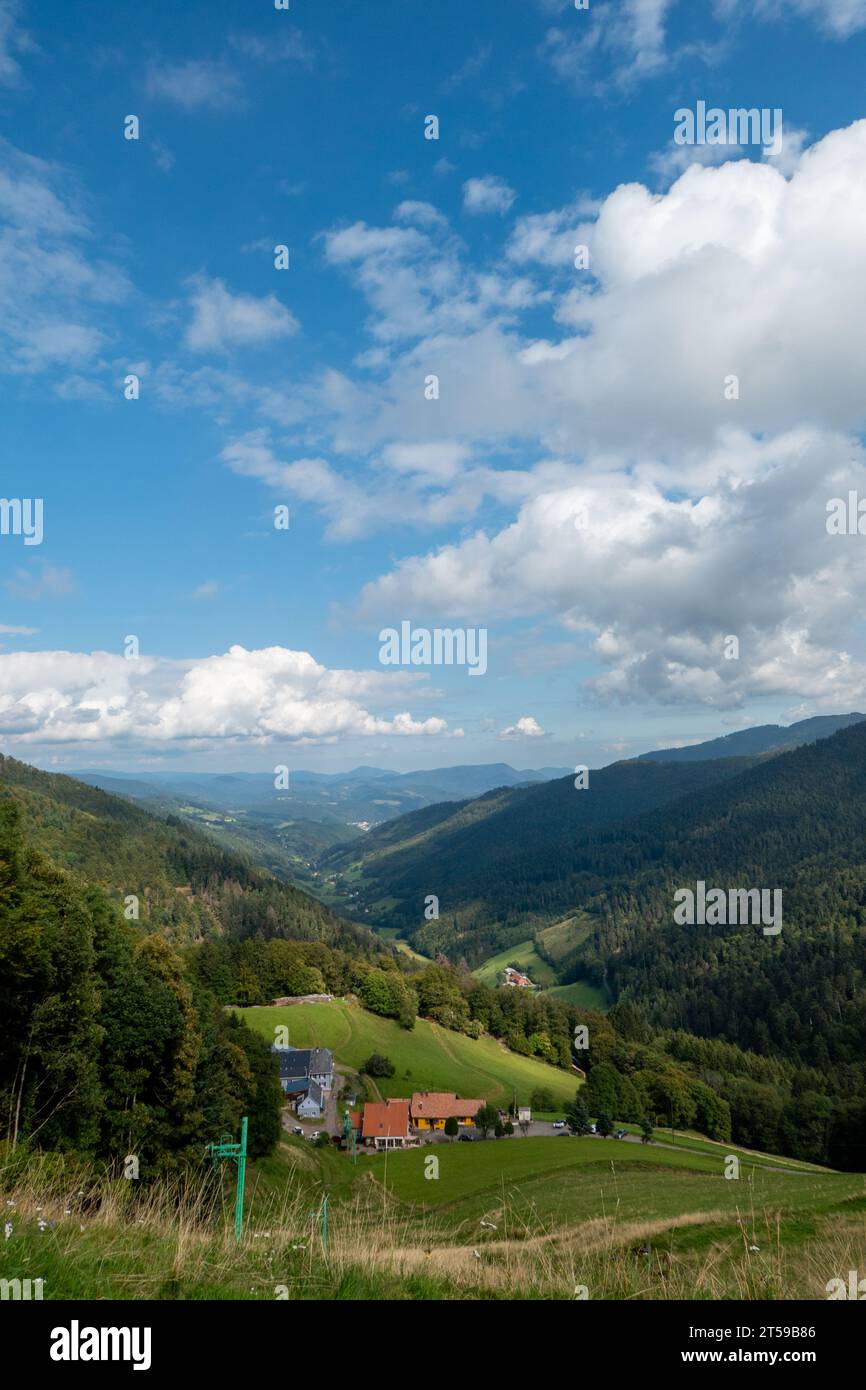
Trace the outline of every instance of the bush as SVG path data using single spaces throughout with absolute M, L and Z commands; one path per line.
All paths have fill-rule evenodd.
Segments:
M 530 1106 L 533 1112 L 549 1112 L 558 1109 L 555 1098 L 550 1090 L 546 1088 L 537 1088 L 530 1094 Z
M 379 1054 L 372 1054 L 362 1065 L 361 1070 L 369 1076 L 389 1078 L 395 1074 L 395 1066 L 389 1057 Z
M 481 1106 L 477 1112 L 475 1119 L 476 1127 L 481 1134 L 485 1140 L 489 1131 L 494 1128 L 499 1121 L 499 1115 L 498 1108 L 492 1105 L 488 1102 Z

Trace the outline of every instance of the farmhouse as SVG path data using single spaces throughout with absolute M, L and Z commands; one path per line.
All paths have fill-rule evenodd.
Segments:
M 331 1090 L 334 1080 L 333 1057 L 330 1049 L 292 1049 L 273 1046 L 272 1051 L 276 1053 L 279 1062 L 281 1087 L 288 1100 L 293 1103 L 299 1117 L 320 1119 L 325 1107 L 325 1093 Z
M 520 988 L 533 988 L 533 982 L 525 975 L 510 966 L 506 966 L 504 974 L 504 983 L 508 986 Z
M 369 1103 L 364 1106 L 362 1137 L 365 1146 L 381 1150 L 408 1147 L 411 1141 L 409 1129 L 409 1116 L 410 1102 L 405 1099 L 391 1099 L 381 1103 Z
M 297 1114 L 303 1118 L 320 1119 L 325 1109 L 325 1098 L 321 1087 L 311 1078 L 305 1077 L 281 1081 L 283 1091 L 289 1104 L 294 1106 Z
M 304 1049 L 282 1048 L 275 1046 L 271 1049 L 277 1054 L 280 1068 L 280 1079 L 285 1092 L 287 1082 L 309 1078 L 315 1080 L 322 1089 L 328 1091 L 332 1089 L 334 1077 L 333 1056 L 330 1049 Z
M 453 1117 L 462 1126 L 474 1126 L 476 1113 L 484 1103 L 479 1099 L 460 1099 L 453 1093 L 420 1092 L 413 1094 L 410 1105 L 412 1127 L 419 1131 L 444 1129 L 446 1120 Z
M 318 1119 L 322 1116 L 325 1106 L 325 1101 L 322 1089 L 314 1078 L 309 1078 L 307 1091 L 296 1105 L 296 1111 L 300 1118 Z
M 314 1048 L 310 1050 L 309 1076 L 321 1086 L 323 1090 L 331 1090 L 334 1083 L 334 1071 L 333 1056 L 330 1049 Z

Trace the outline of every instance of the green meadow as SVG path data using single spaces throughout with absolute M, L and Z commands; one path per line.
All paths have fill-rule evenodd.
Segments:
M 570 1300 L 581 1287 L 590 1299 L 825 1299 L 827 1282 L 866 1266 L 866 1178 L 711 1142 L 697 1135 L 656 1132 L 653 1144 L 561 1136 L 431 1144 L 392 1153 L 351 1155 L 285 1133 L 274 1154 L 248 1164 L 244 1241 L 236 1247 L 232 1234 L 233 1174 L 214 1175 L 206 1162 L 193 1180 L 167 1177 L 138 1188 L 72 1156 L 7 1154 L 0 1164 L 0 1191 L 14 1216 L 14 1231 L 4 1248 L 4 1277 L 45 1278 L 45 1298 L 291 1300 Z M 441 1088 L 503 1101 L 545 1084 L 562 1104 L 574 1094 L 576 1079 L 545 1064 L 509 1053 L 491 1039 L 472 1040 L 420 1020 L 410 1033 L 343 1000 L 329 1004 L 243 1010 L 250 1025 L 268 1039 L 277 1025 L 288 1025 L 291 1044 L 331 1046 L 338 1062 L 356 1071 L 373 1050 L 390 1055 L 398 1073 L 380 1085 L 386 1095 L 406 1094 L 417 1088 Z M 739 1177 L 724 1176 L 731 1152 L 740 1158 Z M 327 1242 L 321 1217 L 327 1197 Z
M 588 913 L 579 912 L 540 930 L 536 936 L 500 952 L 487 960 L 473 972 L 476 979 L 491 987 L 503 983 L 505 966 L 512 964 L 527 973 L 540 990 L 567 1003 L 604 1011 L 610 1006 L 606 990 L 582 981 L 564 985 L 557 984 L 557 971 L 562 961 L 589 935 L 594 921 Z M 543 958 L 536 947 L 536 940 L 541 943 L 545 953 Z
M 537 954 L 532 938 L 504 950 L 489 958 L 472 973 L 476 979 L 489 986 L 495 986 L 503 983 L 505 967 L 510 964 L 529 974 L 534 983 L 543 989 L 557 984 L 554 970 Z
M 856 1197 L 866 1202 L 866 1180 L 862 1175 L 805 1173 L 792 1168 L 770 1171 L 743 1159 L 739 1179 L 725 1179 L 724 1157 L 652 1145 L 639 1146 L 612 1140 L 557 1137 L 479 1141 L 471 1145 L 452 1144 L 388 1154 L 364 1157 L 358 1164 L 373 1173 L 400 1201 L 425 1210 L 441 1209 L 451 1224 L 460 1225 L 515 1197 L 545 1220 L 571 1225 L 615 1213 L 624 1221 L 680 1218 L 685 1213 L 743 1213 L 756 1217 L 767 1210 L 830 1211 Z M 438 1179 L 425 1179 L 425 1160 L 433 1152 L 438 1160 Z
M 584 981 L 578 981 L 567 985 L 555 986 L 544 992 L 566 1003 L 583 1008 L 594 1009 L 604 1012 L 609 1006 L 610 1002 L 605 991 Z
M 318 1046 L 331 1048 L 337 1062 L 357 1072 L 372 1052 L 383 1054 L 391 1058 L 396 1068 L 394 1077 L 377 1080 L 377 1087 L 385 1097 L 405 1096 L 415 1090 L 446 1090 L 467 1097 L 481 1097 L 498 1104 L 509 1102 L 516 1091 L 518 1103 L 528 1104 L 533 1089 L 546 1086 L 560 1105 L 573 1098 L 580 1079 L 548 1064 L 510 1052 L 492 1038 L 473 1039 L 418 1018 L 412 1031 L 403 1030 L 394 1020 L 380 1018 L 353 1004 L 336 1000 L 329 1004 L 307 1004 L 279 1007 L 254 1007 L 241 1010 L 249 1025 L 272 1042 L 276 1026 L 287 1026 L 290 1046 Z

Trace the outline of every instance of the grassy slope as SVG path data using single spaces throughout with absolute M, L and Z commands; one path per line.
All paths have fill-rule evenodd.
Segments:
M 557 969 L 568 956 L 590 935 L 596 924 L 595 920 L 589 913 L 579 912 L 569 916 L 542 929 L 538 934 L 541 948 Z
M 225 1214 L 215 1229 L 178 1210 L 171 1194 L 163 1204 L 116 1181 L 101 1207 L 76 1195 L 89 1182 L 70 1156 L 47 1155 L 30 1166 L 26 1185 L 0 1186 L 15 1193 L 14 1236 L 4 1247 L 4 1278 L 43 1276 L 46 1299 L 274 1299 L 280 1286 L 296 1299 L 572 1298 L 575 1281 L 585 1282 L 592 1298 L 824 1298 L 826 1279 L 866 1263 L 866 1181 L 861 1175 L 768 1172 L 743 1164 L 740 1181 L 725 1181 L 720 1157 L 597 1140 L 513 1139 L 362 1158 L 354 1168 L 347 1157 L 286 1137 L 272 1157 L 249 1165 L 245 1243 L 237 1250 L 231 1234 L 231 1184 L 227 1181 Z M 316 1219 L 325 1190 L 331 1198 L 328 1257 L 323 1257 Z M 425 1158 L 439 1158 L 438 1180 L 424 1178 Z M 652 1257 L 635 1259 L 639 1242 L 651 1242 Z M 40 1212 L 51 1224 L 47 1235 L 36 1230 Z
M 727 1155 L 736 1155 L 744 1164 L 766 1166 L 786 1171 L 816 1174 L 824 1174 L 835 1171 L 826 1167 L 787 1157 L 770 1154 L 729 1143 L 723 1144 L 691 1131 L 677 1131 L 672 1134 L 669 1129 L 655 1129 L 652 1136 L 657 1143 L 693 1152 L 715 1156 L 722 1162 Z M 631 1134 L 641 1135 L 640 1127 L 626 1122 L 621 1127 Z
M 489 1037 L 474 1040 L 419 1018 L 413 1031 L 404 1030 L 394 1021 L 377 1017 L 354 1005 L 336 1001 L 331 1004 L 289 1006 L 282 1008 L 249 1008 L 241 1011 L 250 1025 L 272 1042 L 276 1025 L 288 1025 L 290 1045 L 331 1047 L 337 1061 L 357 1070 L 374 1051 L 388 1055 L 397 1067 L 394 1077 L 376 1082 L 384 1096 L 405 1096 L 422 1089 L 455 1091 L 465 1097 L 481 1097 L 500 1103 L 510 1100 L 516 1087 L 518 1103 L 528 1103 L 531 1090 L 545 1085 L 560 1103 L 572 1099 L 580 1079 L 537 1060 L 510 1053 Z
M 511 947 L 491 957 L 472 973 L 483 983 L 493 986 L 503 983 L 503 973 L 506 966 L 511 963 L 528 972 L 534 983 L 543 988 L 554 985 L 556 978 L 554 971 L 537 953 L 531 939 Z
M 482 1214 L 517 1183 L 523 1200 L 531 1201 L 540 1215 L 570 1224 L 592 1219 L 616 1210 L 623 1219 L 681 1216 L 685 1211 L 732 1212 L 755 1205 L 796 1211 L 829 1208 L 852 1197 L 866 1197 L 866 1180 L 859 1174 L 810 1174 L 793 1171 L 769 1172 L 743 1161 L 739 1180 L 724 1179 L 724 1156 L 633 1145 L 614 1140 L 542 1138 L 478 1142 L 472 1145 L 439 1145 L 434 1152 L 439 1159 L 439 1180 L 424 1180 L 425 1159 L 431 1149 L 389 1154 L 386 1175 L 384 1156 L 365 1157 L 360 1166 L 369 1167 L 402 1201 L 421 1206 L 449 1208 L 448 1221 L 456 1223 Z
M 563 985 L 557 984 L 556 963 L 562 959 L 590 934 L 594 924 L 593 918 L 586 913 L 576 913 L 537 933 L 554 961 L 554 966 L 539 955 L 532 938 L 504 950 L 491 957 L 472 973 L 482 982 L 491 986 L 503 983 L 503 973 L 506 965 L 515 964 L 529 973 L 533 981 L 545 991 L 566 1002 L 606 1011 L 610 1002 L 606 992 L 585 982 Z

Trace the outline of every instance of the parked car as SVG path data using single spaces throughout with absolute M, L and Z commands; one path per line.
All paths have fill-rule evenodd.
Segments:
M 563 1120 L 553 1122 L 553 1128 L 560 1130 L 566 1128 L 566 1122 Z
M 292 1130 L 293 1135 L 303 1135 L 304 1131 L 301 1125 L 295 1125 Z
M 472 1142 L 475 1140 L 475 1136 L 467 1133 L 463 1133 L 458 1136 L 458 1142 Z
M 595 1124 L 590 1124 L 588 1132 L 593 1135 L 597 1135 L 597 1128 Z
M 320 1136 L 320 1130 L 315 1130 L 317 1131 L 312 1132 L 308 1137 L 311 1141 L 315 1141 Z
M 615 1131 L 614 1136 L 617 1139 L 624 1139 L 627 1135 L 627 1131 L 623 1129 L 618 1129 L 620 1130 Z

